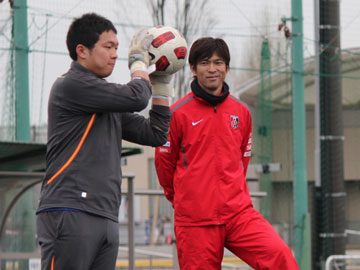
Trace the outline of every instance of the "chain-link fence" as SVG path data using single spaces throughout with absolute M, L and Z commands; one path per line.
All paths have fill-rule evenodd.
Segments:
M 207 0 L 200 12 L 197 3 L 192 8 L 193 23 L 187 26 L 187 36 L 189 45 L 200 36 L 215 36 L 224 38 L 231 50 L 231 70 L 227 78 L 232 93 L 246 102 L 251 110 L 253 119 L 253 157 L 251 163 L 254 169 L 248 173 L 250 191 L 266 191 L 267 197 L 254 199 L 254 205 L 272 224 L 286 242 L 294 249 L 294 194 L 293 177 L 294 165 L 293 160 L 291 75 L 295 72 L 291 67 L 291 38 L 287 37 L 284 28 L 278 29 L 282 17 L 291 17 L 290 0 L 240 2 L 233 0 Z M 111 19 L 117 28 L 119 42 L 118 59 L 114 72 L 107 80 L 124 83 L 130 79 L 127 64 L 127 51 L 132 34 L 141 27 L 149 27 L 162 20 L 165 24 L 181 28 L 184 22 L 183 3 L 196 1 L 166 1 L 164 18 L 158 18 L 150 3 L 155 1 L 138 0 L 134 1 L 36 0 L 27 0 L 28 20 L 29 93 L 31 136 L 33 142 L 46 143 L 47 101 L 51 86 L 56 77 L 66 72 L 70 64 L 65 44 L 66 32 L 72 20 L 85 12 L 96 12 Z M 360 107 L 358 82 L 360 78 L 359 49 L 355 48 L 360 44 L 359 35 L 355 35 L 360 24 L 358 4 L 354 0 L 341 2 L 342 50 L 338 52 L 342 57 L 342 75 L 344 114 L 344 135 L 345 225 L 346 230 L 360 231 L 360 215 L 357 207 L 360 203 L 360 170 L 358 154 L 360 150 Z M 14 51 L 13 8 L 9 1 L 3 0 L 0 4 L 0 97 L 0 141 L 15 141 L 16 105 Z M 315 125 L 314 121 L 315 83 L 316 74 L 314 67 L 314 26 L 313 1 L 303 0 L 304 16 L 305 89 L 307 154 L 308 204 L 312 220 L 316 219 L 316 191 L 314 150 Z M 29 245 L 27 252 L 33 252 L 35 247 L 34 220 L 27 217 L 34 215 L 39 194 L 39 186 L 31 189 L 18 201 L 4 224 L 3 236 L 5 240 L 1 242 L 2 252 L 24 252 L 24 246 Z M 137 225 L 144 245 L 148 246 L 153 224 L 166 228 L 164 240 L 171 229 L 171 207 L 165 200 L 153 197 L 139 201 Z M 0 182 L 1 214 L 11 199 L 22 187 L 11 180 L 2 178 Z M 146 156 L 147 175 L 138 180 L 144 188 L 157 189 L 157 180 L 153 165 L 153 155 Z M 190 71 L 186 65 L 184 84 L 173 83 L 178 93 L 176 98 L 189 91 Z M 360 237 L 346 235 L 346 249 L 351 251 L 360 249 Z M 23 262 L 12 261 L 1 265 L 1 269 L 22 269 Z M 124 166 L 124 169 L 138 173 L 136 167 Z M 291 31 L 291 23 L 287 23 L 287 30 Z M 159 221 L 154 223 L 154 215 Z M 201 13 L 201 19 L 195 17 Z M 333 153 L 334 159 L 338 153 Z

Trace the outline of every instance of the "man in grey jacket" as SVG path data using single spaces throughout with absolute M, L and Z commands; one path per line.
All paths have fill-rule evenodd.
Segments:
M 120 163 L 123 139 L 135 143 L 152 146 L 160 146 L 166 142 L 170 118 L 168 95 L 172 90 L 169 84 L 161 84 L 161 96 L 156 92 L 157 86 L 155 82 L 151 85 L 148 73 L 149 57 L 147 50 L 152 40 L 146 30 L 139 31 L 133 38 L 129 52 L 129 65 L 131 81 L 126 84 L 109 83 L 104 78 L 112 73 L 117 57 L 118 42 L 114 25 L 104 17 L 91 13 L 75 19 L 68 30 L 67 45 L 72 62 L 70 69 L 56 80 L 51 90 L 48 107 L 48 139 L 46 159 L 47 163 L 46 174 L 42 184 L 40 200 L 37 215 L 37 228 L 38 240 L 41 247 L 42 269 L 74 269 L 78 270 L 93 269 L 115 269 L 119 241 L 118 214 L 121 198 L 121 170 Z M 148 119 L 135 113 L 144 109 L 153 94 L 152 107 Z M 163 78 L 167 83 L 170 78 Z

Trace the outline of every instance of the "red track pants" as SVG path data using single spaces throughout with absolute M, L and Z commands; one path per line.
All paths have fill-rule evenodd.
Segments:
M 225 247 L 252 267 L 257 270 L 263 270 L 267 269 L 276 270 L 297 270 L 299 269 L 291 250 L 280 237 L 267 220 L 253 208 L 249 208 L 223 225 L 203 226 L 176 226 L 175 230 L 177 247 L 179 264 L 181 270 L 191 270 L 195 269 L 214 270 L 220 269 Z

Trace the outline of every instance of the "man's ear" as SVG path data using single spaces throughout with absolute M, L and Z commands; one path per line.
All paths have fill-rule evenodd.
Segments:
M 230 68 L 227 64 L 226 69 L 226 73 L 228 73 L 230 69 Z
M 89 53 L 89 49 L 85 46 L 81 44 L 78 44 L 76 47 L 76 51 L 78 58 L 82 59 L 86 59 Z
M 192 65 L 190 65 L 190 69 L 194 76 L 198 75 L 197 74 L 196 70 L 196 66 Z

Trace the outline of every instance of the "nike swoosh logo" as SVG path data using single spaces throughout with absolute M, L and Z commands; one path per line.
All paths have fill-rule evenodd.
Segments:
M 195 126 L 204 120 L 202 119 L 196 122 L 192 122 L 192 125 Z

